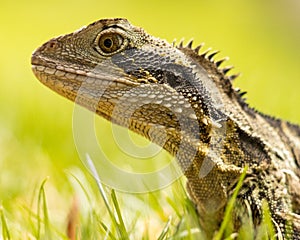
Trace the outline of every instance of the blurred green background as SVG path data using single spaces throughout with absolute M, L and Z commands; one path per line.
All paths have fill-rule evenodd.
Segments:
M 219 0 L 177 1 L 122 1 L 118 0 L 112 1 L 63 1 L 59 0 L 45 1 L 1 1 L 0 20 L 1 29 L 0 48 L 0 203 L 4 208 L 8 217 L 17 227 L 19 222 L 18 210 L 24 206 L 31 206 L 37 187 L 46 176 L 50 177 L 47 187 L 49 206 L 54 209 L 53 215 L 57 214 L 57 219 L 64 219 L 65 215 L 59 209 L 65 209 L 66 215 L 74 192 L 64 171 L 75 168 L 85 169 L 77 156 L 72 133 L 72 112 L 74 107 L 72 103 L 49 90 L 36 80 L 31 71 L 30 58 L 33 50 L 52 37 L 71 32 L 100 18 L 123 17 L 128 18 L 132 24 L 143 27 L 150 34 L 166 39 L 170 42 L 184 38 L 186 42 L 193 37 L 195 44 L 206 43 L 205 47 L 221 50 L 220 57 L 231 56 L 227 64 L 236 66 L 232 73 L 241 72 L 242 74 L 233 84 L 248 92 L 247 98 L 250 105 L 266 113 L 300 124 L 300 69 L 300 1 L 294 0 L 260 1 Z M 106 130 L 107 123 L 101 120 L 102 127 Z

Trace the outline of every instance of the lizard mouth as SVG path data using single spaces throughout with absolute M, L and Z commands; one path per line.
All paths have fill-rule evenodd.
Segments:
M 49 85 L 53 85 L 53 82 L 61 81 L 61 85 L 65 82 L 69 82 L 75 84 L 81 85 L 82 83 L 87 84 L 95 82 L 101 83 L 105 85 L 113 83 L 120 87 L 133 87 L 138 86 L 138 83 L 133 81 L 126 73 L 119 73 L 115 76 L 102 74 L 106 70 L 96 65 L 93 69 L 87 70 L 81 70 L 75 65 L 71 65 L 65 67 L 56 63 L 55 61 L 47 60 L 33 53 L 31 60 L 32 70 L 35 75 L 42 83 L 50 87 Z

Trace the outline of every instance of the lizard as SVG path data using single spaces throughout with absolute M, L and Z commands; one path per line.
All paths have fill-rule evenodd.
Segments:
M 263 114 L 248 105 L 243 96 L 245 93 L 234 87 L 232 82 L 238 75 L 232 75 L 228 73 L 231 67 L 221 67 L 225 59 L 215 60 L 216 52 L 200 51 L 202 45 L 193 48 L 191 40 L 186 46 L 172 44 L 146 33 L 142 28 L 131 25 L 127 19 L 121 18 L 99 20 L 72 33 L 53 38 L 34 51 L 31 58 L 32 69 L 35 75 L 43 84 L 64 97 L 92 111 L 111 122 L 125 127 L 159 145 L 176 158 L 187 180 L 187 191 L 197 210 L 200 224 L 208 240 L 212 238 L 220 225 L 224 215 L 225 208 L 245 167 L 248 166 L 243 185 L 238 194 L 234 213 L 235 227 L 239 227 L 245 214 L 251 209 L 253 222 L 256 227 L 262 220 L 262 202 L 267 201 L 277 239 L 300 239 L 300 129 L 298 125 Z

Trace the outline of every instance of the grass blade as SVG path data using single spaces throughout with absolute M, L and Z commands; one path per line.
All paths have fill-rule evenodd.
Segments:
M 231 218 L 231 213 L 239 191 L 242 186 L 244 178 L 245 178 L 247 171 L 248 167 L 246 166 L 243 171 L 238 182 L 233 194 L 227 205 L 225 210 L 224 219 L 221 224 L 221 226 L 218 232 L 214 238 L 214 240 L 221 240 L 228 224 Z
M 0 215 L 2 230 L 2 238 L 1 237 L 0 235 L 0 239 L 2 239 L 3 237 L 3 240 L 9 240 L 11 239 L 10 234 L 9 232 L 7 223 L 4 215 L 3 208 L 4 207 L 0 206 Z
M 45 234 L 45 239 L 52 239 L 51 235 L 50 226 L 49 216 L 48 211 L 46 197 L 44 186 L 47 181 L 49 178 L 47 177 L 42 183 L 39 191 L 38 198 L 37 212 L 38 218 L 38 228 L 37 239 L 42 239 L 41 234 L 41 210 L 42 208 L 43 215 L 43 219 Z
M 162 240 L 166 239 L 167 234 L 169 231 L 170 226 L 172 218 L 171 216 L 170 216 L 168 221 L 162 231 L 159 237 L 158 236 L 158 240 Z
M 119 221 L 117 222 L 119 223 L 118 226 L 120 230 L 120 232 L 122 235 L 122 239 L 129 239 L 123 219 L 118 202 L 116 196 L 115 192 L 112 188 L 111 195 L 112 201 L 114 205 L 114 207 L 116 211 L 118 218 Z

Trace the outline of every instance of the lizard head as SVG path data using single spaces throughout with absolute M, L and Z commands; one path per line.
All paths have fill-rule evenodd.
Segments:
M 128 117 L 143 124 L 159 124 L 169 128 L 179 128 L 175 120 L 178 115 L 187 115 L 190 121 L 197 121 L 197 127 L 207 130 L 212 123 L 217 123 L 222 117 L 216 107 L 222 105 L 221 98 L 214 93 L 220 90 L 212 80 L 208 71 L 190 56 L 193 52 L 191 49 L 177 48 L 165 41 L 147 34 L 143 29 L 133 26 L 125 19 L 105 19 L 93 23 L 73 33 L 51 39 L 36 50 L 33 54 L 31 59 L 33 72 L 41 82 L 63 96 L 84 106 L 104 117 L 121 125 L 128 121 Z M 149 104 L 160 106 L 150 111 L 145 110 Z M 121 112 L 117 113 L 115 109 L 117 105 Z M 136 111 L 136 117 L 133 116 L 133 107 Z M 199 133 L 196 128 L 190 131 Z M 132 126 L 133 131 L 139 131 Z M 161 118 L 154 118 L 155 114 Z

